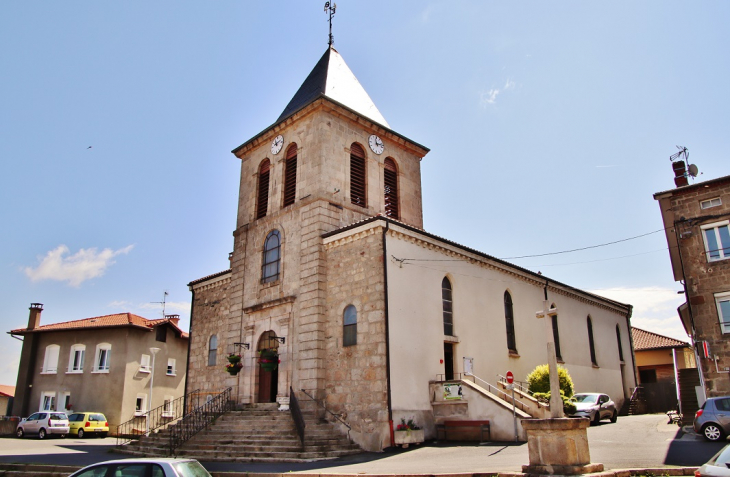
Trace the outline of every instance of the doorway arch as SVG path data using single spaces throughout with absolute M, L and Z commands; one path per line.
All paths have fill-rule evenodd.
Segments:
M 258 370 L 258 384 L 257 403 L 271 403 L 276 402 L 278 390 L 278 366 L 272 370 L 265 369 L 259 360 L 257 368 Z M 276 339 L 276 333 L 270 330 L 262 333 L 258 341 L 257 348 L 257 354 L 260 358 L 262 352 L 270 350 L 275 352 L 278 358 L 278 353 L 279 343 Z

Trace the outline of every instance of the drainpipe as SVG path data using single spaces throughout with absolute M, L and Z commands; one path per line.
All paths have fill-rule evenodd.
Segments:
M 385 218 L 385 226 L 382 237 L 383 260 L 384 280 L 384 310 L 385 330 L 386 352 L 386 371 L 387 399 L 388 417 L 390 433 L 390 445 L 394 447 L 394 433 L 392 411 L 391 373 L 390 372 L 390 352 L 389 329 L 389 317 L 388 294 L 388 268 L 386 236 L 389 229 L 389 222 Z
M 187 414 L 188 408 L 188 381 L 190 373 L 190 355 L 192 336 L 192 323 L 194 311 L 195 296 L 195 292 L 192 286 L 190 286 L 190 290 L 192 294 L 191 305 L 190 318 L 187 356 L 186 361 L 186 369 L 184 390 L 184 394 L 183 415 Z

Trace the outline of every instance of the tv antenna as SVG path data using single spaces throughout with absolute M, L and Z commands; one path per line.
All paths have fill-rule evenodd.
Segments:
M 169 294 L 168 291 L 164 291 L 163 298 L 164 299 L 160 302 L 152 302 L 150 303 L 157 304 L 161 304 L 162 306 L 162 316 L 164 319 L 166 315 L 165 314 L 166 298 Z
M 332 19 L 335 14 L 336 8 L 336 3 L 327 1 L 324 6 L 324 13 L 328 13 L 329 21 L 329 37 L 328 44 L 331 48 L 334 42 L 332 32 Z
M 673 162 L 679 159 L 680 160 L 688 161 L 689 153 L 688 154 L 688 149 L 686 147 L 677 145 L 678 152 L 670 156 L 670 160 Z
M 689 154 L 688 149 L 685 147 L 677 145 L 678 152 L 670 156 L 670 158 L 675 175 L 674 181 L 676 186 L 679 187 L 688 185 L 688 177 L 696 178 L 699 173 L 697 166 L 688 162 Z

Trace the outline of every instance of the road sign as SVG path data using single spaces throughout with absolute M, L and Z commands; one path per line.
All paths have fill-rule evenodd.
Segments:
M 512 384 L 514 381 L 514 376 L 512 372 L 510 371 L 509 370 L 506 374 L 506 379 L 508 384 Z

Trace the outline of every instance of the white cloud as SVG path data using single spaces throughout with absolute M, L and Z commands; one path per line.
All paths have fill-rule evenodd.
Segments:
M 494 104 L 498 95 L 500 94 L 500 89 L 491 89 L 487 92 L 480 92 L 480 105 L 485 108 L 487 104 Z
M 634 306 L 631 320 L 632 326 L 684 341 L 690 341 L 677 314 L 677 309 L 685 300 L 684 294 L 677 294 L 678 288 L 644 287 L 637 288 L 618 287 L 605 289 L 590 290 L 590 292 L 611 299 Z
M 107 305 L 108 307 L 117 308 L 124 308 L 130 306 L 131 304 L 130 302 L 122 300 L 117 300 L 112 302 Z
M 49 251 L 41 260 L 37 268 L 27 267 L 23 270 L 32 281 L 52 280 L 68 282 L 70 286 L 77 287 L 86 280 L 102 276 L 108 267 L 115 263 L 114 257 L 128 253 L 132 250 L 133 244 L 115 251 L 108 248 L 98 252 L 96 248 L 80 249 L 75 255 L 69 255 L 70 251 L 66 245 L 59 245 L 56 249 Z
M 513 81 L 509 79 L 508 79 L 505 84 L 504 89 L 506 90 L 513 89 L 516 85 L 517 84 Z

